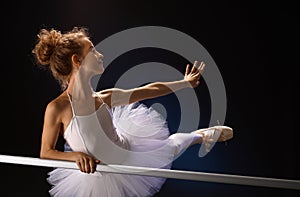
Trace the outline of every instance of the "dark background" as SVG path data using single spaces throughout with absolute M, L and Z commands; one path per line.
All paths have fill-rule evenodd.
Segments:
M 202 158 L 197 157 L 199 146 L 193 146 L 174 162 L 173 168 L 177 169 L 289 179 L 300 180 L 299 160 L 299 130 L 296 123 L 296 85 L 299 81 L 295 67 L 300 64 L 296 60 L 299 50 L 297 43 L 299 34 L 295 27 L 299 24 L 296 6 L 285 1 L 271 1 L 267 4 L 260 1 L 242 2 L 234 1 L 77 1 L 43 1 L 3 2 L 1 16 L 1 43 L 2 47 L 1 80 L 2 127 L 0 147 L 0 154 L 22 156 L 39 157 L 40 141 L 44 111 L 46 104 L 60 93 L 59 86 L 49 73 L 39 69 L 34 65 L 31 53 L 39 29 L 43 27 L 56 28 L 63 31 L 69 30 L 74 26 L 84 26 L 89 28 L 94 44 L 98 43 L 110 35 L 129 28 L 149 25 L 169 27 L 185 33 L 194 38 L 205 47 L 217 64 L 224 81 L 227 95 L 227 112 L 225 124 L 234 128 L 235 136 L 225 147 L 222 143 L 216 145 L 210 154 Z M 267 196 L 298 196 L 300 192 L 293 190 L 190 181 L 168 179 L 156 197 L 174 196 L 253 196 L 258 195 Z M 1 181 L 0 188 L 1 196 L 48 196 L 49 186 L 46 181 L 47 173 L 51 168 L 35 167 L 1 163 L 0 168 Z M 117 67 L 123 65 L 130 66 L 149 61 L 158 61 L 175 66 L 187 64 L 186 60 L 168 51 L 149 49 L 124 54 L 113 63 L 112 71 L 121 74 Z M 158 102 L 167 103 L 176 110 L 176 99 L 171 95 L 155 100 L 146 101 L 145 103 Z M 178 113 L 169 118 L 170 130 L 176 132 Z M 205 85 L 203 81 L 201 86 L 196 91 L 204 96 L 203 107 L 207 102 Z M 199 127 L 207 126 L 210 109 L 204 108 L 207 113 L 200 122 Z M 112 81 L 106 81 L 106 86 L 112 86 Z

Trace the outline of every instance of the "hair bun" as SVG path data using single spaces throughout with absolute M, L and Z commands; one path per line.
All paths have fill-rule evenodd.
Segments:
M 50 31 L 45 29 L 41 29 L 38 35 L 37 34 L 38 40 L 38 41 L 33 50 L 33 53 L 36 55 L 37 59 L 40 64 L 45 65 L 50 63 L 50 59 L 59 41 L 62 36 L 61 32 L 56 30 L 52 29 Z

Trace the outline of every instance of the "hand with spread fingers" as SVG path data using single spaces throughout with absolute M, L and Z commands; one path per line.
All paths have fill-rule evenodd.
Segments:
M 197 87 L 198 86 L 200 82 L 199 81 L 200 78 L 205 66 L 205 64 L 202 60 L 198 68 L 198 61 L 195 61 L 191 69 L 189 64 L 187 64 L 184 79 L 185 80 L 189 82 L 193 88 Z

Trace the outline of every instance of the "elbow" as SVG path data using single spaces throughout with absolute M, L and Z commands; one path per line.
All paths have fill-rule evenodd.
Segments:
M 45 158 L 45 153 L 41 151 L 40 153 L 40 157 L 41 159 L 45 159 L 46 157 Z
M 41 159 L 45 159 L 49 158 L 48 154 L 49 156 L 49 150 L 41 150 L 40 153 L 40 157 Z

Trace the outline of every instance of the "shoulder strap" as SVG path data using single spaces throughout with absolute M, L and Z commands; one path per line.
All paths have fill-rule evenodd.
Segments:
M 95 95 L 99 98 L 101 98 L 99 99 L 103 102 L 101 103 L 105 103 L 101 97 L 99 92 L 94 92 L 94 96 Z
M 75 112 L 73 106 L 71 97 L 67 91 L 66 92 L 67 94 L 69 99 L 72 111 L 73 116 L 75 116 Z

